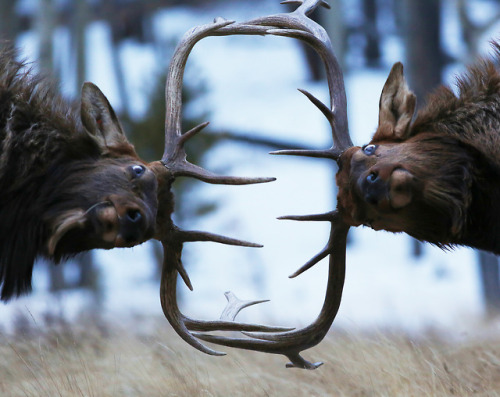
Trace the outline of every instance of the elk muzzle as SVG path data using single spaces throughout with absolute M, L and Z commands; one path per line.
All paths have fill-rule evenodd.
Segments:
M 148 212 L 148 207 L 136 202 L 117 195 L 109 195 L 109 201 L 111 205 L 97 211 L 97 213 L 93 220 L 95 227 L 96 233 L 101 235 L 102 240 L 112 243 L 114 247 L 130 247 L 147 240 L 154 234 L 154 214 Z
M 395 221 L 400 211 L 408 206 L 414 201 L 416 192 L 419 187 L 415 176 L 403 166 L 401 156 L 392 145 L 372 145 L 371 149 L 354 147 L 346 151 L 340 162 L 340 167 L 336 179 L 339 187 L 338 202 L 338 209 L 343 215 L 345 221 L 352 226 L 357 226 L 361 224 L 367 225 L 377 230 L 382 229 L 396 231 L 400 229 Z
M 152 214 L 148 214 L 137 205 L 133 203 L 117 203 L 110 200 L 89 213 L 87 221 L 91 226 L 92 231 L 96 238 L 102 241 L 103 248 L 124 247 L 131 247 L 141 243 L 152 237 L 154 233 Z
M 90 249 L 99 248 L 110 249 L 116 247 L 131 247 L 139 244 L 153 237 L 155 233 L 158 202 L 156 175 L 144 166 L 140 166 L 140 175 L 136 175 L 130 170 L 138 167 L 134 165 L 126 165 L 115 168 L 111 166 L 102 169 L 108 171 L 97 174 L 89 174 L 89 184 L 75 183 L 76 187 L 71 193 L 74 202 L 65 203 L 68 208 L 57 213 L 49 223 L 50 233 L 47 243 L 47 251 L 49 255 L 59 257 L 73 254 Z M 76 176 L 77 182 L 83 178 Z
M 360 176 L 357 182 L 357 187 L 361 197 L 365 202 L 376 207 L 382 212 L 389 212 L 393 210 L 402 208 L 408 205 L 412 199 L 412 191 L 413 177 L 410 172 L 402 168 L 390 166 L 391 167 L 378 168 L 380 167 L 371 168 Z

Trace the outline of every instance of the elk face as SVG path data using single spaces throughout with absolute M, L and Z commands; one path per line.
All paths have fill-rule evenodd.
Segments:
M 94 248 L 132 247 L 154 237 L 157 207 L 157 181 L 154 173 L 143 161 L 138 158 L 133 147 L 126 139 L 114 112 L 106 98 L 96 86 L 87 83 L 83 86 L 81 115 L 84 131 L 98 146 L 101 158 L 71 162 L 67 169 L 60 171 L 55 177 L 59 182 L 54 209 L 49 212 L 51 234 L 47 244 L 48 254 L 58 257 Z
M 443 246 L 459 240 L 466 222 L 464 215 L 471 201 L 471 175 L 473 154 L 464 148 L 458 139 L 426 131 L 412 132 L 410 125 L 415 109 L 415 96 L 408 88 L 404 79 L 402 65 L 398 63 L 393 66 L 383 89 L 380 100 L 379 125 L 370 143 L 362 147 L 351 147 L 344 151 L 338 160 L 339 168 L 336 179 L 339 188 L 338 199 L 338 209 L 346 223 L 352 226 L 366 225 L 376 230 L 382 229 L 393 232 L 405 232 L 417 238 Z
M 413 172 L 404 165 L 408 163 L 408 155 L 412 153 L 412 143 L 406 142 L 409 136 L 410 123 L 414 113 L 416 101 L 415 96 L 408 88 L 404 79 L 402 65 L 398 62 L 393 67 L 386 82 L 381 95 L 379 107 L 379 125 L 370 143 L 361 147 L 354 147 L 347 149 L 339 159 L 339 171 L 336 179 L 339 187 L 338 205 L 346 221 L 353 226 L 357 226 L 361 224 L 369 225 L 376 230 L 383 229 L 396 232 L 403 231 L 403 225 L 400 218 L 415 201 L 416 194 L 422 189 Z
M 405 155 L 407 147 L 411 145 L 389 143 L 383 144 L 375 144 L 371 143 L 362 147 L 352 147 L 342 157 L 339 163 L 341 167 L 337 176 L 337 183 L 339 187 L 338 204 L 349 224 L 356 226 L 363 224 L 371 227 L 376 230 L 384 229 L 395 232 L 403 231 L 404 226 L 400 219 L 416 202 L 422 187 L 420 182 L 405 165 Z

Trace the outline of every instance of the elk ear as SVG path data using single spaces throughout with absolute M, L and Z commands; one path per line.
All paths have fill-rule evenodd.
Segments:
M 90 135 L 94 137 L 100 146 L 102 151 L 106 152 L 113 148 L 116 148 L 125 144 L 130 145 L 124 134 L 122 128 L 114 111 L 106 97 L 96 85 L 87 82 L 83 84 L 81 102 L 81 119 L 84 127 Z
M 410 124 L 414 114 L 416 105 L 416 96 L 409 89 L 403 74 L 403 64 L 399 62 L 393 65 L 387 80 L 383 88 L 379 104 L 379 125 L 377 131 L 372 140 L 392 139 L 401 140 L 408 138 L 410 128 Z

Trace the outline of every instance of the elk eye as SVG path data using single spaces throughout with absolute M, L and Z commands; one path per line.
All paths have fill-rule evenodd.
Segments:
M 132 173 L 134 177 L 141 177 L 144 173 L 146 169 L 144 166 L 140 165 L 135 165 L 131 167 Z
M 377 148 L 377 145 L 372 144 L 368 144 L 368 145 L 363 146 L 362 151 L 363 149 L 364 154 L 368 155 L 369 156 L 374 155 Z

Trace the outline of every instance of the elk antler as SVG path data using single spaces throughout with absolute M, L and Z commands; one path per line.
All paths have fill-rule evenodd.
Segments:
M 185 143 L 209 124 L 204 123 L 183 134 L 181 130 L 182 90 L 184 69 L 190 52 L 196 43 L 203 38 L 213 34 L 217 30 L 233 22 L 222 20 L 218 20 L 213 23 L 194 28 L 186 33 L 177 47 L 171 62 L 167 76 L 166 93 L 165 150 L 161 161 L 152 165 L 158 179 L 159 187 L 158 193 L 160 205 L 158 210 L 156 238 L 162 242 L 164 255 L 160 294 L 161 303 L 165 316 L 178 334 L 188 343 L 203 352 L 214 355 L 225 354 L 213 350 L 200 343 L 189 331 L 237 330 L 275 332 L 289 330 L 288 328 L 236 323 L 232 320 L 202 321 L 191 319 L 182 314 L 177 306 L 176 288 L 177 274 L 179 274 L 189 289 L 193 289 L 187 273 L 181 261 L 182 250 L 184 242 L 206 241 L 250 247 L 261 247 L 260 245 L 199 231 L 183 231 L 176 227 L 171 220 L 172 202 L 171 184 L 177 176 L 190 176 L 209 183 L 218 184 L 241 185 L 274 181 L 276 178 L 246 178 L 219 176 L 188 162 L 184 148 Z M 234 313 L 249 305 L 248 302 L 241 304 L 234 300 L 230 300 L 229 305 Z M 263 301 L 253 301 L 258 304 Z
M 293 362 L 289 366 L 311 369 L 316 368 L 323 363 L 311 363 L 303 359 L 299 353 L 317 344 L 324 338 L 334 319 L 339 308 L 344 280 L 346 240 L 349 228 L 342 220 L 337 211 L 325 214 L 306 216 L 288 216 L 280 219 L 323 221 L 331 222 L 331 231 L 328 243 L 322 251 L 290 277 L 295 277 L 330 254 L 328 282 L 324 305 L 317 319 L 309 326 L 297 331 L 286 330 L 251 324 L 240 324 L 229 321 L 197 321 L 187 318 L 179 311 L 176 301 L 176 280 L 178 272 L 191 290 L 189 279 L 180 259 L 183 243 L 187 241 L 213 241 L 221 243 L 253 247 L 257 245 L 224 237 L 198 232 L 183 232 L 176 228 L 168 217 L 159 234 L 164 248 L 164 261 L 161 288 L 161 300 L 165 315 L 179 335 L 191 345 L 208 354 L 222 354 L 206 347 L 195 338 L 226 346 L 285 355 Z M 239 24 L 217 18 L 213 23 L 194 28 L 187 33 L 179 44 L 169 69 L 166 92 L 167 102 L 166 136 L 165 153 L 161 162 L 169 170 L 170 180 L 165 183 L 168 192 L 172 180 L 177 176 L 191 176 L 210 183 L 239 184 L 267 182 L 273 178 L 259 178 L 253 179 L 216 176 L 187 162 L 183 146 L 186 141 L 206 126 L 206 122 L 184 134 L 180 133 L 182 76 L 189 52 L 198 41 L 207 36 L 241 35 L 277 35 L 300 39 L 314 48 L 320 55 L 326 68 L 332 106 L 326 106 L 308 92 L 301 90 L 327 118 L 332 128 L 333 145 L 330 149 L 313 151 L 307 150 L 281 151 L 273 153 L 327 158 L 338 160 L 342 152 L 352 145 L 348 132 L 346 101 L 342 73 L 331 47 L 331 43 L 324 29 L 307 16 L 320 5 L 330 8 L 323 0 L 307 0 L 303 1 L 284 1 L 285 4 L 299 4 L 294 12 L 263 17 Z M 239 330 L 251 338 L 230 338 L 199 333 L 190 333 L 190 331 Z M 240 305 L 226 310 L 235 314 L 249 303 L 230 299 Z M 271 334 L 255 333 L 254 331 L 279 332 Z
M 219 336 L 195 333 L 195 336 L 206 341 L 226 346 L 277 354 L 282 354 L 288 357 L 291 361 L 287 366 L 308 369 L 315 369 L 324 363 L 320 362 L 311 363 L 300 356 L 300 352 L 316 345 L 324 338 L 337 314 L 341 299 L 345 274 L 345 255 L 347 234 L 350 227 L 342 222 L 336 211 L 322 215 L 298 217 L 286 217 L 286 219 L 303 220 L 329 220 L 332 225 L 329 241 L 323 252 L 326 253 L 323 257 L 332 253 L 336 254 L 330 256 L 328 280 L 324 303 L 320 313 L 315 321 L 310 325 L 300 330 L 269 334 L 242 332 L 253 339 L 241 338 L 228 338 Z M 317 256 L 307 265 L 290 277 L 294 277 L 322 259 Z

